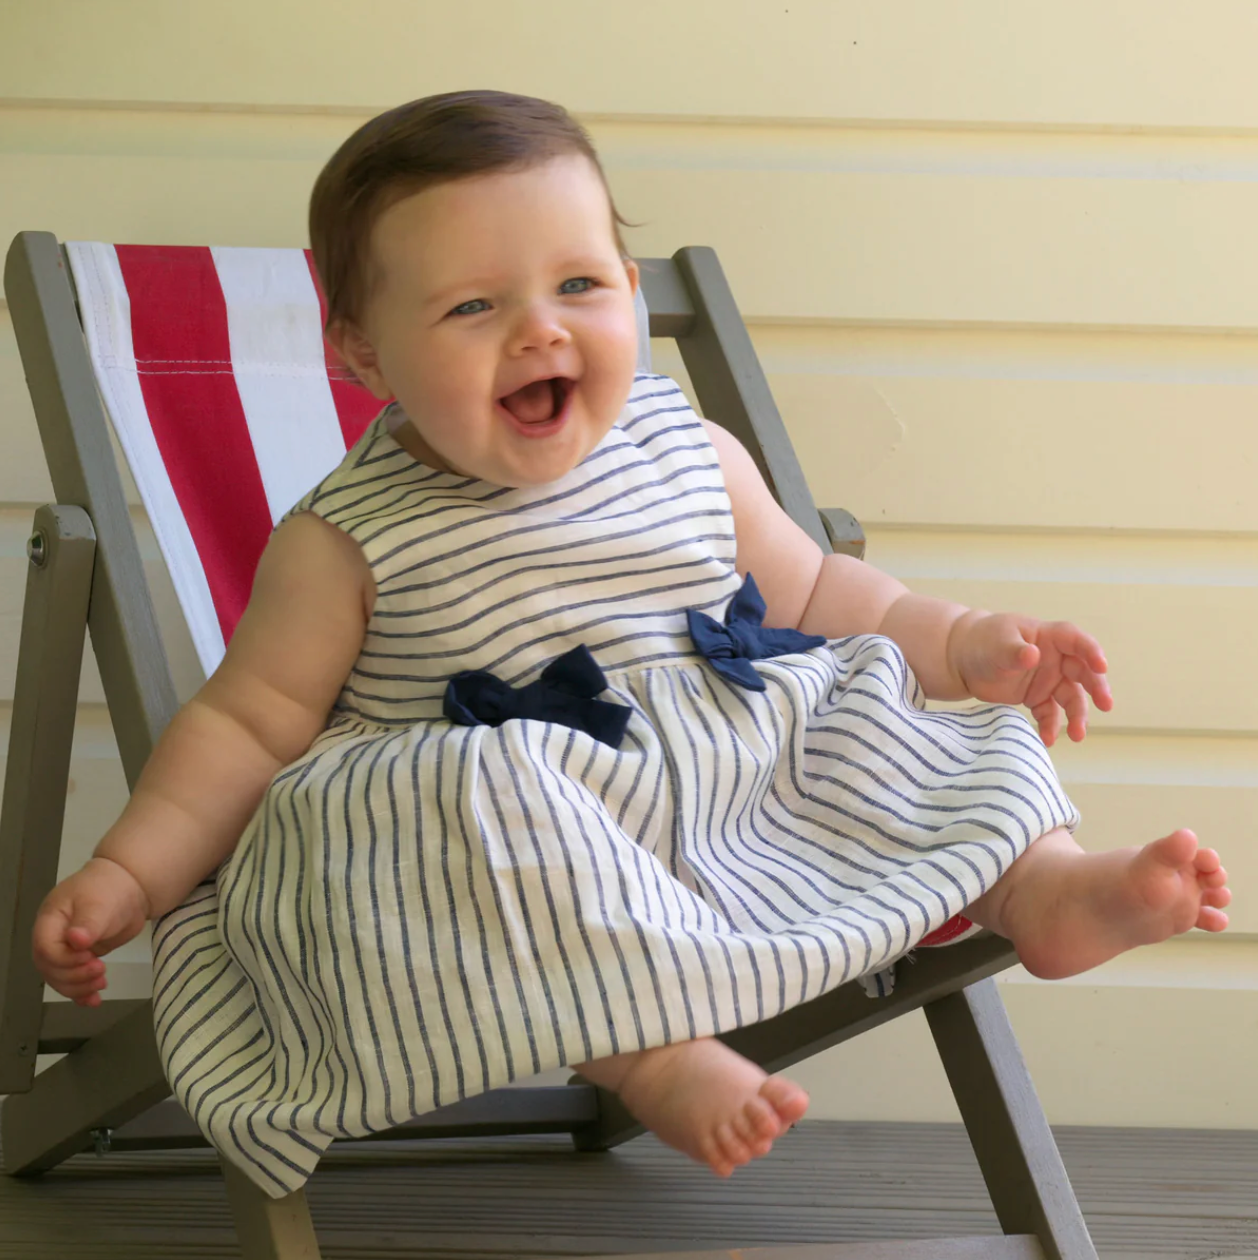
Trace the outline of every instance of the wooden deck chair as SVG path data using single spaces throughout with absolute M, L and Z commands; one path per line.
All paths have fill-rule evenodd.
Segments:
M 94 1010 L 46 1000 L 28 945 L 37 907 L 56 879 L 85 627 L 89 629 L 127 781 L 132 785 L 176 705 L 175 691 L 109 436 L 108 408 L 145 500 L 204 667 L 212 669 L 248 592 L 252 570 L 273 520 L 336 462 L 378 405 L 325 361 L 317 290 L 304 251 L 60 245 L 50 233 L 18 235 L 6 258 L 5 289 L 57 501 L 35 512 L 0 830 L 0 1091 L 4 1172 L 35 1175 L 80 1152 L 204 1145 L 197 1128 L 173 1101 L 159 1067 L 148 1001 L 110 1000 Z M 888 996 L 872 997 L 856 982 L 724 1039 L 766 1069 L 778 1070 L 909 1011 L 924 1009 L 1005 1236 L 949 1243 L 767 1249 L 761 1257 L 958 1256 L 1095 1260 L 1095 1252 L 991 975 L 1016 961 L 1008 942 L 985 932 L 945 948 L 923 950 Z M 845 512 L 816 510 L 715 253 L 687 247 L 671 258 L 641 261 L 651 336 L 676 338 L 702 411 L 729 427 L 747 447 L 781 504 L 820 545 L 862 554 L 860 528 Z M 392 1132 L 400 1138 L 569 1132 L 581 1150 L 607 1149 L 641 1132 L 615 1098 L 579 1081 L 569 1086 L 504 1088 L 424 1116 Z M 303 1193 L 273 1201 L 228 1166 L 228 1191 L 245 1257 L 282 1260 L 319 1255 Z M 194 427 L 205 454 L 196 481 L 230 497 L 235 510 L 209 521 L 177 461 L 163 463 L 173 427 Z M 185 413 L 188 370 L 201 374 L 200 410 Z M 256 462 L 252 450 L 279 440 L 285 449 Z M 36 1054 L 65 1054 L 38 1076 Z

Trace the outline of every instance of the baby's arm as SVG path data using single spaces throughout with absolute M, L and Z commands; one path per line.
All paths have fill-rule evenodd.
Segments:
M 748 453 L 732 435 L 705 420 L 705 426 L 719 458 L 734 517 L 738 572 L 752 572 L 767 605 L 766 624 L 791 627 L 832 638 L 875 632 L 896 641 L 928 698 L 947 700 L 977 698 L 1028 705 L 1047 744 L 1055 740 L 1064 709 L 1073 739 L 1081 739 L 1086 728 L 1087 694 L 1104 710 L 1112 706 L 1103 654 L 1095 640 L 1067 622 L 1048 623 L 1016 614 L 994 614 L 911 592 L 902 583 L 866 563 L 844 555 L 826 554 L 790 519 L 773 498 Z
M 305 752 L 321 730 L 360 649 L 374 599 L 374 583 L 360 548 L 348 536 L 309 513 L 286 521 L 272 536 L 258 567 L 251 598 L 218 669 L 176 715 L 157 744 L 122 815 L 102 839 L 91 862 L 52 891 L 41 908 L 34 932 L 35 959 L 46 979 L 63 994 L 84 1002 L 103 986 L 103 966 L 94 959 L 137 935 L 146 918 L 155 918 L 178 906 L 192 889 L 229 856 L 275 773 Z
M 911 593 L 902 583 L 865 562 L 841 554 L 827 554 L 781 509 L 770 493 L 748 453 L 732 435 L 705 420 L 705 426 L 718 454 L 734 518 L 739 574 L 752 572 L 767 606 L 766 624 L 791 627 L 832 638 L 878 632 L 896 641 L 927 694 L 935 699 L 963 698 L 967 693 L 948 656 L 948 640 L 959 623 L 984 615 L 961 605 Z

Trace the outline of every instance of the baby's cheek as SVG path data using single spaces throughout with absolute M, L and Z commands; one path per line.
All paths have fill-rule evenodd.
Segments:
M 601 409 L 612 412 L 613 422 L 627 402 L 636 373 L 636 340 L 615 363 L 608 363 L 605 370 L 592 375 L 592 384 Z

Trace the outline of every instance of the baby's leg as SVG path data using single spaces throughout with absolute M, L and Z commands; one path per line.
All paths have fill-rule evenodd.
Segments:
M 735 1168 L 769 1152 L 773 1141 L 804 1115 L 809 1097 L 798 1085 L 767 1073 L 714 1038 L 701 1038 L 637 1052 L 621 1054 L 578 1065 L 575 1069 L 589 1080 L 618 1094 L 630 1113 L 667 1144 L 708 1165 L 721 1177 L 728 1177 Z
M 1135 946 L 1154 943 L 1196 927 L 1221 932 L 1229 921 L 1223 909 L 1232 900 L 1225 873 L 1214 850 L 1200 848 L 1193 832 L 1181 830 L 1148 845 L 1094 854 L 1084 853 L 1066 831 L 1056 829 L 1038 840 L 1015 861 L 1004 877 L 965 911 L 968 918 L 1012 940 L 1023 965 L 1033 974 L 1050 980 L 1083 972 Z

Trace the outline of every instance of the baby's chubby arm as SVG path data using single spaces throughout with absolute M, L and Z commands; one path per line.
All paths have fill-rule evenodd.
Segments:
M 375 595 L 371 572 L 356 542 L 313 514 L 300 514 L 285 522 L 272 536 L 259 564 L 249 602 L 218 668 L 168 725 L 146 765 L 124 812 L 101 840 L 90 862 L 51 891 L 40 909 L 33 935 L 34 959 L 47 981 L 59 992 L 85 1005 L 97 1004 L 105 967 L 98 958 L 138 934 L 145 921 L 175 908 L 199 882 L 230 855 L 275 773 L 304 753 L 324 727 L 329 712 L 361 648 Z
M 1095 640 L 1067 622 L 1046 622 L 1016 614 L 993 614 L 909 591 L 902 583 L 868 564 L 845 555 L 826 554 L 790 518 L 774 500 L 748 453 L 732 435 L 706 420 L 705 427 L 718 454 L 733 513 L 737 545 L 736 567 L 740 574 L 753 573 L 767 606 L 766 624 L 791 627 L 832 638 L 876 632 L 896 642 L 928 697 L 941 700 L 976 698 L 1026 705 L 1036 718 L 1046 743 L 1054 743 L 1064 709 L 1072 739 L 1084 738 L 1088 694 L 1103 711 L 1112 707 L 1104 656 Z

